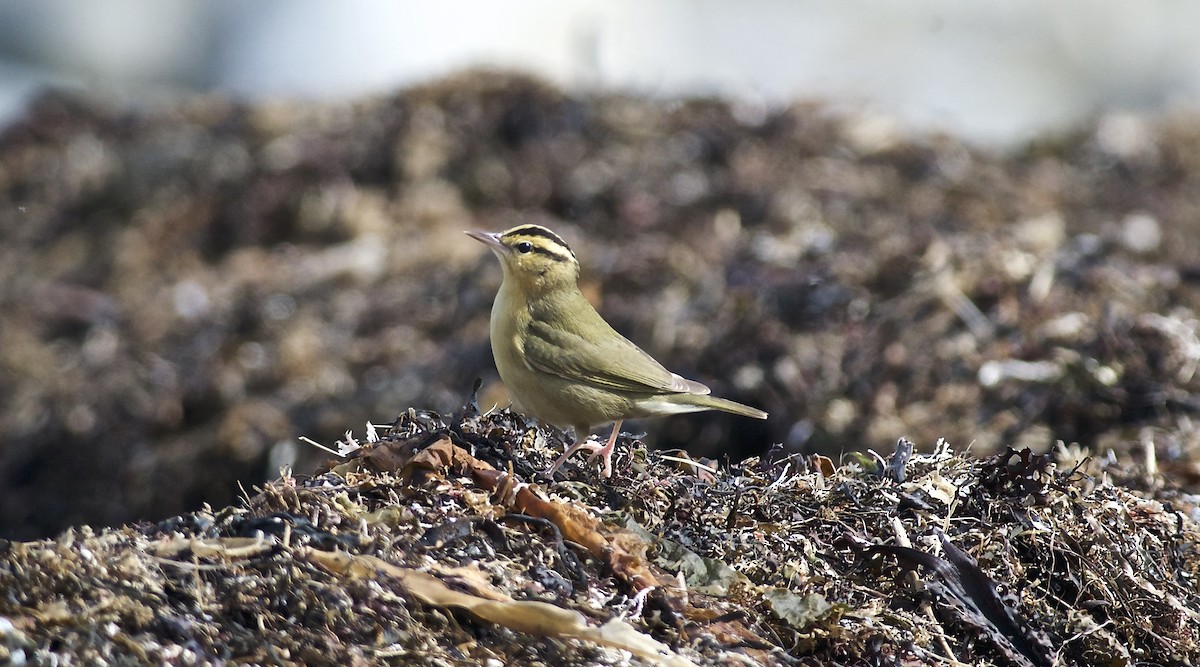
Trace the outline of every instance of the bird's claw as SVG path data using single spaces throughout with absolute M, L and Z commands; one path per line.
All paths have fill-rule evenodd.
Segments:
M 612 455 L 615 448 L 606 446 L 597 446 L 588 457 L 589 464 L 598 457 L 602 457 L 603 461 L 603 465 L 601 475 L 604 479 L 611 477 L 612 471 Z
M 569 458 L 573 454 L 580 449 L 587 449 L 593 452 L 589 461 L 596 456 L 598 452 L 605 447 L 596 442 L 592 442 L 589 435 L 589 439 L 577 442 L 568 447 L 562 455 L 552 463 L 550 467 L 542 471 L 539 471 L 539 475 L 547 479 L 552 480 L 554 474 Z

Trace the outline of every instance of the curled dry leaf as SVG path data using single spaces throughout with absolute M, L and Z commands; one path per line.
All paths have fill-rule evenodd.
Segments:
M 514 600 L 477 577 L 472 583 L 477 590 L 485 590 L 486 594 L 470 594 L 452 589 L 433 574 L 394 565 L 376 557 L 306 549 L 300 555 L 339 575 L 355 577 L 391 578 L 396 580 L 410 593 L 425 604 L 464 609 L 481 620 L 529 634 L 583 640 L 628 651 L 641 658 L 672 667 L 686 667 L 696 663 L 672 651 L 665 645 L 638 631 L 627 623 L 615 618 L 598 627 L 589 624 L 583 614 L 543 602 Z

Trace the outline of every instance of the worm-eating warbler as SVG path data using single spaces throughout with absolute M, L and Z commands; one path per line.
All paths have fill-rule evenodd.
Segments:
M 543 227 L 526 223 L 500 233 L 472 231 L 465 233 L 487 245 L 500 259 L 504 278 L 491 311 L 490 338 L 496 366 L 517 408 L 555 426 L 574 428 L 576 442 L 546 471 L 551 474 L 573 453 L 583 446 L 594 450 L 593 456 L 603 456 L 603 477 L 611 475 L 611 456 L 623 419 L 708 410 L 718 410 L 765 420 L 767 412 L 709 394 L 709 387 L 668 371 L 647 353 L 612 328 L 588 302 L 578 287 L 579 265 L 574 253 L 558 235 Z M 592 426 L 616 422 L 605 446 L 584 444 Z

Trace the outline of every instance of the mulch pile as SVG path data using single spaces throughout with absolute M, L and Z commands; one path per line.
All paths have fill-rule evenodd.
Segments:
M 875 117 L 801 104 L 775 109 L 717 100 L 668 102 L 615 95 L 574 96 L 522 76 L 476 72 L 357 104 L 240 104 L 212 96 L 131 110 L 73 94 L 46 93 L 0 137 L 0 538 L 40 538 L 82 523 L 111 525 L 233 502 L 239 486 L 273 478 L 283 463 L 310 470 L 318 458 L 295 443 L 298 433 L 326 442 L 369 420 L 384 424 L 409 405 L 449 412 L 475 377 L 484 377 L 487 402 L 506 404 L 487 345 L 487 316 L 500 276 L 493 257 L 460 232 L 538 221 L 566 235 L 583 263 L 584 288 L 610 322 L 674 370 L 772 414 L 767 423 L 708 413 L 644 422 L 653 445 L 738 461 L 782 442 L 788 450 L 837 454 L 910 438 L 927 448 L 941 436 L 986 455 L 1009 445 L 1046 452 L 1060 440 L 1120 456 L 1152 444 L 1178 484 L 1196 487 L 1200 285 L 1200 119 L 1193 115 L 1100 118 L 1092 127 L 1001 153 L 974 148 L 951 137 L 909 134 Z
M 604 483 L 583 459 L 565 466 L 565 480 L 531 482 L 568 443 L 507 410 L 481 415 L 473 405 L 449 418 L 411 411 L 389 427 L 338 444 L 347 456 L 313 476 L 283 476 L 235 506 L 120 529 L 70 531 L 53 540 L 4 544 L 0 551 L 0 649 L 8 659 L 94 663 L 206 664 L 227 660 L 264 664 L 556 664 L 779 665 L 946 664 L 1194 664 L 1200 657 L 1199 526 L 1190 513 L 1133 493 L 1109 480 L 1146 473 L 1063 450 L 1056 465 L 1049 456 L 1014 450 L 981 459 L 957 453 L 943 441 L 929 454 L 915 453 L 907 440 L 886 456 L 864 454 L 839 466 L 823 456 L 772 455 L 720 469 L 679 456 L 647 451 L 640 439 L 623 438 L 614 476 Z
M 1200 460 L 1200 115 L 1106 116 L 1074 132 L 1002 151 L 905 131 L 881 118 L 805 103 L 775 109 L 721 100 L 660 101 L 619 94 L 573 95 L 521 75 L 478 71 L 355 104 L 245 104 L 203 96 L 133 110 L 74 93 L 48 92 L 0 134 L 0 641 L 11 656 L 164 661 L 397 662 L 441 654 L 447 662 L 651 659 L 770 662 L 979 661 L 995 664 L 1197 663 L 1196 530 Z M 500 229 L 525 220 L 548 225 L 566 237 L 582 260 L 584 290 L 608 320 L 674 370 L 772 414 L 766 422 L 707 412 L 629 425 L 616 477 L 603 482 L 582 461 L 555 483 L 535 480 L 563 441 L 508 413 L 487 342 L 487 314 L 501 276 L 493 258 L 461 230 Z M 351 429 L 365 445 L 317 477 L 323 454 L 296 436 L 332 443 Z M 485 417 L 459 405 L 476 376 Z M 683 450 L 711 460 L 710 471 L 682 462 Z

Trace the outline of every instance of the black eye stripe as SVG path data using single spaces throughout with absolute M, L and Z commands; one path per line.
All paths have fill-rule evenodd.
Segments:
M 558 245 L 573 257 L 574 253 L 562 238 L 553 232 L 543 227 L 535 225 L 523 225 L 509 230 L 503 234 L 503 238 L 528 237 L 544 238 Z
M 570 257 L 540 245 L 532 244 L 532 252 L 547 256 L 557 261 L 564 262 L 569 261 L 573 255 Z

